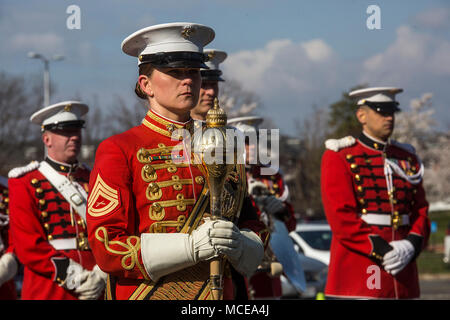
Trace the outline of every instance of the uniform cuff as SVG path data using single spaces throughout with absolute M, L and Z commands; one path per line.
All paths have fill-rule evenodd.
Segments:
M 372 246 L 372 250 L 369 255 L 369 257 L 377 262 L 381 262 L 382 261 L 385 254 L 390 251 L 394 248 L 386 241 L 378 235 L 369 235 L 369 238 L 371 242 Z
M 419 235 L 410 233 L 406 238 L 406 240 L 410 241 L 412 244 L 415 250 L 413 258 L 414 259 L 419 255 L 422 249 L 423 241 L 423 237 Z
M 60 285 L 62 285 L 67 276 L 67 269 L 71 261 L 67 258 L 50 258 L 53 263 L 55 267 L 55 276 L 53 280 L 54 281 L 58 283 Z

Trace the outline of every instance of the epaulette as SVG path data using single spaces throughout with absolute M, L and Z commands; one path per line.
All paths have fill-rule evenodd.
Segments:
M 353 136 L 346 136 L 346 137 L 339 139 L 329 139 L 325 141 L 325 144 L 326 148 L 332 150 L 336 152 L 343 148 L 345 148 L 351 146 L 355 144 L 356 140 Z
M 8 174 L 8 178 L 16 178 L 21 176 L 38 168 L 39 168 L 40 164 L 38 161 L 33 161 L 28 164 L 28 165 L 21 167 L 14 168 L 10 170 Z
M 409 152 L 413 154 L 416 154 L 416 149 L 410 144 L 398 142 L 398 141 L 391 139 L 390 142 L 390 144 L 400 148 Z

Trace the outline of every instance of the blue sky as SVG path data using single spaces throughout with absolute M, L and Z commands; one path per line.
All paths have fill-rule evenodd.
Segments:
M 340 98 L 341 93 L 360 83 L 366 82 L 374 86 L 398 86 L 406 89 L 398 98 L 403 108 L 407 108 L 410 100 L 432 91 L 436 118 L 442 127 L 450 127 L 450 114 L 447 110 L 450 104 L 450 6 L 447 1 L 380 1 L 349 0 L 331 1 L 208 0 L 172 0 L 132 1 L 106 0 L 89 1 L 35 0 L 21 1 L 3 0 L 0 4 L 0 36 L 2 40 L 0 51 L 0 70 L 22 75 L 42 74 L 42 62 L 27 58 L 27 51 L 36 51 L 46 55 L 65 54 L 65 60 L 51 63 L 51 77 L 58 90 L 51 98 L 51 103 L 79 96 L 91 101 L 94 94 L 98 96 L 99 107 L 106 112 L 118 94 L 132 105 L 135 101 L 133 89 L 137 74 L 136 60 L 121 52 L 120 45 L 123 39 L 136 30 L 154 24 L 178 21 L 196 22 L 210 26 L 216 31 L 216 39 L 208 46 L 227 51 L 229 56 L 223 64 L 224 78 L 240 81 L 245 89 L 259 96 L 263 106 L 259 113 L 272 119 L 281 129 L 281 133 L 296 134 L 293 118 L 301 120 L 311 114 L 312 106 L 326 106 Z M 368 30 L 366 26 L 367 7 L 374 4 L 381 8 L 381 30 Z M 67 7 L 74 4 L 81 8 L 81 30 L 70 30 L 66 28 Z

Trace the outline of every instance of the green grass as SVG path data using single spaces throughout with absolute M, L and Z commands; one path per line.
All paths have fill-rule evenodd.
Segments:
M 428 244 L 428 248 L 421 253 L 417 261 L 418 265 L 419 273 L 450 273 L 450 264 L 445 264 L 442 259 L 443 259 L 442 247 L 447 227 L 450 221 L 450 211 L 446 211 L 442 212 L 433 212 L 429 214 L 430 220 L 437 223 L 437 232 L 431 234 Z

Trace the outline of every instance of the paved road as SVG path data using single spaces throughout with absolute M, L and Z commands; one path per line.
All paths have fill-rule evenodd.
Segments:
M 445 278 L 437 279 L 423 278 L 420 280 L 421 294 L 421 299 L 428 300 L 450 300 L 450 276 Z

